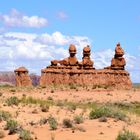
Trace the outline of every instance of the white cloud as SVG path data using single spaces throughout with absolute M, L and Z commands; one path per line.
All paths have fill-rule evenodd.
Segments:
M 82 58 L 82 51 L 83 47 L 87 45 L 91 45 L 91 41 L 88 37 L 84 36 L 68 36 L 64 35 L 60 32 L 55 32 L 51 34 L 46 33 L 42 34 L 23 33 L 13 32 L 6 32 L 8 33 L 4 33 L 0 34 L 0 64 L 1 62 L 0 69 L 3 70 L 14 70 L 16 67 L 23 66 L 27 67 L 31 72 L 35 72 L 39 73 L 41 69 L 49 65 L 50 65 L 50 61 L 54 59 L 58 59 L 59 60 L 68 57 L 68 48 L 71 43 L 75 44 L 77 49 L 77 57 L 80 61 Z M 101 69 L 105 67 L 110 66 L 111 62 L 111 60 L 114 56 L 114 50 L 109 49 L 95 52 L 93 50 L 91 46 L 92 54 L 91 52 L 91 57 L 94 61 L 94 67 L 97 69 Z M 140 57 L 133 56 L 127 53 L 126 52 L 125 57 L 127 63 L 126 68 L 129 71 L 134 82 L 140 81 L 139 77 L 140 73 L 140 66 L 138 65 L 140 60 Z
M 0 15 L 0 18 L 1 22 L 5 23 L 3 24 L 9 27 L 33 27 L 37 28 L 47 26 L 48 24 L 48 20 L 46 18 L 35 16 L 29 16 L 31 17 L 24 15 L 15 9 L 12 9 L 9 15 L 3 14 Z
M 105 50 L 97 52 L 91 54 L 91 58 L 94 60 L 94 64 L 97 69 L 101 69 L 105 67 L 110 66 L 111 62 L 111 58 L 112 59 L 114 55 L 114 51 L 110 49 L 106 50 Z
M 72 43 L 76 44 L 78 51 L 78 55 L 80 58 L 79 51 L 81 51 L 83 46 L 81 47 L 82 44 L 85 45 L 89 44 L 89 41 L 87 37 L 75 36 L 66 36 L 59 32 L 55 32 L 51 35 L 47 33 L 38 35 L 40 34 L 24 33 L 12 32 L 8 32 L 6 33 L 0 34 L 0 59 L 1 63 L 0 68 L 6 70 L 9 68 L 15 68 L 15 66 L 19 66 L 24 65 L 31 70 L 35 69 L 36 71 L 40 71 L 41 68 L 45 67 L 51 63 L 49 62 L 53 59 L 62 59 L 66 57 L 68 57 L 68 48 L 70 43 Z

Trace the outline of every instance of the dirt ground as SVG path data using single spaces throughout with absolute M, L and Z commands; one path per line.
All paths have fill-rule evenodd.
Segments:
M 134 132 L 140 136 L 140 130 L 139 132 L 140 122 L 140 116 L 135 114 L 128 114 L 131 118 L 131 122 L 129 122 L 113 119 L 115 118 L 107 118 L 107 121 L 101 122 L 97 119 L 90 120 L 89 115 L 90 109 L 85 109 L 77 107 L 77 108 L 72 110 L 65 107 L 58 106 L 54 105 L 50 106 L 49 110 L 46 112 L 42 112 L 39 105 L 35 104 L 25 104 L 21 103 L 18 105 L 12 105 L 8 106 L 5 101 L 10 97 L 15 96 L 19 98 L 25 97 L 31 97 L 35 99 L 45 100 L 49 99 L 54 101 L 64 101 L 76 103 L 91 103 L 93 102 L 101 104 L 110 103 L 131 103 L 140 102 L 140 89 L 123 90 L 97 89 L 73 89 L 65 90 L 61 89 L 58 90 L 46 88 L 32 88 L 28 89 L 16 88 L 0 88 L 0 110 L 7 111 L 12 114 L 12 119 L 16 120 L 23 128 L 30 131 L 33 139 L 42 140 L 115 140 L 119 132 L 125 128 L 126 129 Z M 65 128 L 62 123 L 64 118 L 68 118 L 73 120 L 73 116 L 82 114 L 84 119 L 83 123 L 79 124 L 75 124 L 73 121 L 74 127 L 70 128 Z M 16 140 L 19 138 L 19 134 L 16 133 L 12 135 L 7 134 L 10 131 L 4 129 L 6 121 L 0 121 L 0 130 L 4 132 L 3 140 Z M 39 123 L 42 118 L 48 118 L 50 115 L 56 118 L 57 122 L 58 122 L 58 126 L 56 130 L 51 130 L 48 123 L 44 124 Z

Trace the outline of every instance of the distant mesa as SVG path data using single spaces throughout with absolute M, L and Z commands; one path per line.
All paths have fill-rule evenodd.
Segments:
M 16 76 L 15 79 L 16 77 L 16 86 L 20 87 L 21 86 L 32 86 L 32 82 L 28 74 L 28 70 L 24 67 L 20 67 L 14 71 Z
M 84 47 L 83 50 L 83 55 L 82 60 L 83 61 L 79 62 L 76 57 L 77 49 L 76 51 L 76 46 L 72 44 L 69 47 L 69 57 L 65 58 L 62 60 L 53 60 L 51 61 L 51 65 L 41 70 L 41 74 L 40 83 L 41 86 L 45 86 L 51 84 L 75 84 L 79 85 L 96 86 L 101 86 L 112 87 L 122 89 L 129 89 L 132 87 L 132 83 L 130 79 L 129 73 L 125 70 L 125 67 L 126 63 L 124 57 L 123 59 L 124 51 L 121 47 L 119 42 L 115 49 L 115 53 L 114 57 L 111 62 L 111 66 L 105 68 L 101 70 L 97 70 L 93 67 L 94 63 L 94 62 L 90 57 L 91 52 L 90 47 L 89 45 Z

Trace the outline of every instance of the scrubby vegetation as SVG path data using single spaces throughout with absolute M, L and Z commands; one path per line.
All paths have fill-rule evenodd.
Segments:
M 103 117 L 106 117 L 115 118 L 119 120 L 123 120 L 124 121 L 126 117 L 126 115 L 124 113 L 119 110 L 113 109 L 107 106 L 102 106 L 96 109 L 91 111 L 89 115 L 90 120 L 91 119 L 95 119 Z
M 116 140 L 140 140 L 140 137 L 133 132 L 132 132 L 128 130 L 124 130 L 120 132 L 117 137 Z
M 9 134 L 13 134 L 17 132 L 18 128 L 19 125 L 18 125 L 17 121 L 13 120 L 8 120 L 5 127 L 6 130 L 9 130 Z
M 13 96 L 9 98 L 6 100 L 6 102 L 8 106 L 15 105 L 17 106 L 18 105 L 20 101 L 16 96 Z
M 63 120 L 63 124 L 64 128 L 72 128 L 73 126 L 73 124 L 71 120 L 67 118 Z
M 82 115 L 77 115 L 75 116 L 74 117 L 74 122 L 77 124 L 83 123 L 84 119 Z
M 31 135 L 30 131 L 23 129 L 19 132 L 19 139 L 22 140 L 33 140 L 32 136 Z
M 0 121 L 4 121 L 2 120 L 7 121 L 10 117 L 11 119 L 11 114 L 9 112 L 0 110 Z
M 48 122 L 51 130 L 56 130 L 58 125 L 57 121 L 54 117 L 50 116 L 49 115 Z

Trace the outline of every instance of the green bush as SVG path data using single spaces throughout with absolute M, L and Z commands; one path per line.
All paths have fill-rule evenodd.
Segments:
M 57 128 L 58 123 L 57 122 L 55 118 L 51 116 L 49 116 L 48 121 L 49 125 L 51 129 L 52 130 L 56 130 Z
M 83 116 L 81 115 L 77 115 L 75 116 L 74 117 L 74 122 L 77 124 L 83 123 Z
M 107 106 L 104 106 L 100 107 L 96 109 L 91 111 L 89 115 L 89 118 L 92 119 L 96 119 L 104 116 L 105 117 L 110 117 L 111 116 L 111 112 L 110 108 L 106 107 Z
M 72 121 L 69 119 L 64 119 L 63 122 L 63 126 L 66 128 L 72 128 L 73 126 Z
M 19 132 L 19 139 L 22 140 L 33 140 L 33 137 L 32 139 L 30 131 L 23 129 Z
M 103 117 L 107 117 L 116 118 L 114 119 L 125 121 L 126 117 L 126 115 L 124 113 L 117 109 L 113 109 L 109 107 L 105 106 L 100 106 L 102 107 L 96 108 L 96 109 L 91 111 L 89 115 L 90 120 L 91 119 L 95 119 Z
M 11 114 L 9 112 L 5 111 L 0 111 L 0 121 L 4 121 L 2 120 L 7 121 L 10 117 L 11 119 Z
M 18 125 L 17 121 L 13 120 L 8 120 L 6 124 L 6 125 L 5 129 L 8 130 L 9 130 L 9 134 L 13 134 L 17 132 L 18 126 Z
M 117 137 L 116 140 L 140 140 L 139 136 L 138 136 L 133 132 L 128 131 L 130 130 L 124 130 L 120 132 Z
M 6 102 L 8 106 L 15 105 L 17 106 L 18 105 L 20 101 L 16 96 L 13 96 L 9 98 L 6 100 Z

